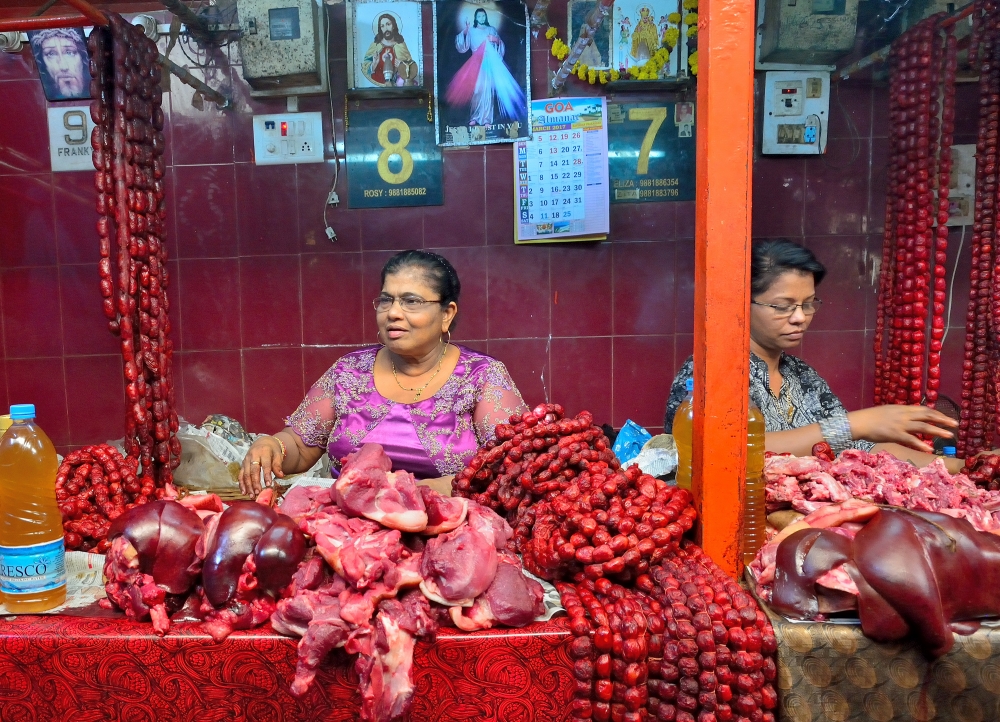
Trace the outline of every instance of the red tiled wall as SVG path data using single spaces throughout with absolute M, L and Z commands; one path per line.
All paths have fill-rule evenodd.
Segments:
M 607 243 L 513 246 L 512 151 L 509 145 L 444 151 L 445 206 L 394 210 L 328 210 L 339 241 L 326 241 L 321 213 L 334 171 L 334 164 L 258 167 L 252 164 L 252 113 L 284 111 L 285 100 L 251 100 L 237 65 L 228 76 L 208 79 L 214 87 L 231 85 L 236 110 L 193 109 L 191 89 L 175 80 L 163 103 L 167 120 L 169 273 L 178 405 L 183 416 L 197 423 L 208 413 L 230 414 L 255 431 L 275 430 L 319 375 L 345 352 L 376 340 L 371 300 L 377 293 L 380 267 L 393 252 L 408 248 L 433 248 L 453 261 L 463 282 L 460 322 L 453 338 L 504 360 L 529 404 L 550 396 L 573 411 L 589 407 L 599 420 L 621 425 L 628 417 L 650 427 L 661 427 L 664 403 L 675 368 L 691 351 L 693 202 L 612 206 L 612 233 Z M 36 402 L 40 423 L 60 447 L 121 437 L 124 412 L 120 357 L 100 311 L 91 173 L 49 173 L 44 97 L 28 50 L 18 55 L 0 54 L 0 105 L 18 111 L 0 113 L 0 317 L 3 331 L 0 402 Z M 333 48 L 338 138 L 342 139 L 343 51 L 342 42 Z M 536 98 L 545 93 L 547 55 L 543 37 L 533 54 Z M 303 98 L 299 109 L 330 112 L 327 98 Z M 343 37 L 343 5 L 334 6 L 333 38 Z M 348 179 L 342 165 L 340 195 L 345 198 Z
M 619 426 L 628 418 L 658 428 L 673 372 L 692 350 L 694 203 L 613 205 L 608 243 L 515 247 L 512 242 L 511 149 L 506 145 L 444 151 L 445 206 L 422 209 L 372 210 L 329 209 L 339 241 L 330 244 L 323 233 L 322 208 L 333 174 L 333 164 L 255 167 L 251 158 L 253 112 L 283 112 L 284 101 L 251 100 L 236 65 L 229 74 L 208 78 L 213 87 L 228 86 L 237 103 L 234 112 L 191 108 L 192 90 L 176 81 L 163 101 L 167 124 L 170 293 L 179 412 L 196 423 L 209 413 L 230 414 L 255 431 L 274 430 L 320 374 L 344 352 L 375 341 L 374 315 L 368 301 L 377 294 L 379 269 L 392 252 L 411 247 L 434 249 L 453 261 L 464 283 L 460 322 L 453 338 L 504 360 L 529 404 L 550 396 L 573 411 L 589 407 L 598 419 Z M 0 54 L 0 105 L 17 113 L 0 112 L 0 315 L 3 361 L 0 365 L 0 403 L 34 401 L 41 425 L 63 448 L 122 435 L 123 387 L 115 340 L 106 330 L 97 289 L 95 216 L 90 173 L 49 173 L 44 98 L 29 53 Z M 754 232 L 804 239 L 832 269 L 822 293 L 827 302 L 802 350 L 852 409 L 871 396 L 869 336 L 873 326 L 872 259 L 880 246 L 886 94 L 879 88 L 844 86 L 839 97 L 858 129 L 853 142 L 835 105 L 828 155 L 820 159 L 757 159 L 754 176 Z M 546 67 L 555 68 L 541 37 L 533 49 L 534 95 L 545 95 Z M 343 62 L 334 46 L 335 97 L 343 97 Z M 329 111 L 326 98 L 304 98 L 300 109 Z M 335 5 L 333 38 L 343 37 L 343 5 Z M 338 136 L 342 138 L 342 105 L 335 107 Z M 347 174 L 342 170 L 340 195 L 346 197 Z
M 828 268 L 828 275 L 817 292 L 824 302 L 798 353 L 821 373 L 849 410 L 872 404 L 874 372 L 873 338 L 877 311 L 877 270 L 881 261 L 885 208 L 888 119 L 888 88 L 851 82 L 834 85 L 830 115 L 830 135 L 826 155 L 817 157 L 756 157 L 753 184 L 753 232 L 756 237 L 788 237 L 806 244 Z M 971 229 L 967 229 L 962 251 L 958 258 L 961 229 L 953 229 L 949 246 L 949 279 L 957 260 L 950 325 L 942 356 L 942 394 L 959 402 L 965 316 L 968 297 Z M 975 143 L 977 99 L 974 85 L 958 85 L 955 143 Z

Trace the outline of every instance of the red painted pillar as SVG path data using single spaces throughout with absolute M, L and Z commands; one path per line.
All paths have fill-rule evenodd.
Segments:
M 693 488 L 699 506 L 702 548 L 727 572 L 734 575 L 741 571 L 740 539 L 741 499 L 745 469 L 748 395 L 749 314 L 749 277 L 752 161 L 754 2 L 743 0 L 700 0 L 698 45 L 695 274 Z

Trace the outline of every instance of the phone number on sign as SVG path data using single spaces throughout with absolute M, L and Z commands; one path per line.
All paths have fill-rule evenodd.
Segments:
M 412 188 L 367 189 L 364 190 L 364 197 L 380 197 L 385 196 L 389 197 L 412 196 L 427 196 L 427 187 L 414 187 Z
M 671 189 L 644 189 L 638 191 L 639 197 L 674 197 L 679 196 L 679 189 Z
M 679 178 L 659 178 L 655 179 L 643 179 L 639 181 L 639 187 L 649 187 L 653 186 L 660 187 L 666 186 L 667 187 L 674 187 L 679 185 Z

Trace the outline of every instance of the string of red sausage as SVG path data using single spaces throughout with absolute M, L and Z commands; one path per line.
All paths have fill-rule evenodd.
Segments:
M 99 270 L 103 307 L 111 332 L 120 336 L 127 397 L 124 444 L 127 454 L 139 461 L 142 476 L 150 478 L 160 488 L 172 479 L 172 471 L 179 461 L 180 446 L 174 434 L 178 428 L 171 372 L 173 345 L 169 337 L 167 252 L 164 240 L 164 149 L 161 75 L 155 43 L 117 14 L 109 14 L 110 28 L 95 28 L 88 41 L 91 58 L 91 114 L 95 125 L 92 135 L 100 253 Z
M 1000 110 L 1000 43 L 998 37 L 1000 10 L 996 2 L 978 0 L 973 15 L 973 30 L 969 52 L 970 62 L 979 69 L 979 115 L 976 156 L 975 207 L 971 249 L 970 295 L 967 313 L 962 376 L 961 416 L 957 448 L 959 456 L 968 458 L 995 445 L 997 398 L 996 377 L 1000 369 L 1000 349 L 997 344 L 997 332 L 1000 327 L 1000 286 L 997 282 L 1000 258 L 994 249 L 996 235 L 998 114 Z
M 514 529 L 514 542 L 527 570 L 556 583 L 575 639 L 570 646 L 576 689 L 570 712 L 571 722 L 640 722 L 653 719 L 671 722 L 773 721 L 777 703 L 775 654 L 777 643 L 770 623 L 748 594 L 695 545 L 682 539 L 697 517 L 691 494 L 640 472 L 637 466 L 621 469 L 608 440 L 587 411 L 567 420 L 560 405 L 544 404 L 496 428 L 497 439 L 485 445 L 455 479 L 454 491 L 504 514 Z
M 939 394 L 941 349 L 945 329 L 948 193 L 952 163 L 951 152 L 954 128 L 954 94 L 957 46 L 950 28 L 939 29 L 940 14 L 923 20 L 897 39 L 890 55 L 890 148 L 883 252 L 879 286 L 878 312 L 874 344 L 876 357 L 875 403 L 935 404 Z

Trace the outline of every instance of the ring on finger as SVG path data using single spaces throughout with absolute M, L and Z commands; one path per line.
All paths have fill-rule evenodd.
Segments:
M 253 461 L 252 460 L 251 465 L 260 465 L 261 462 L 259 461 Z

